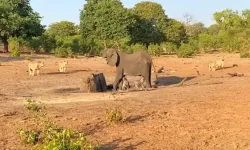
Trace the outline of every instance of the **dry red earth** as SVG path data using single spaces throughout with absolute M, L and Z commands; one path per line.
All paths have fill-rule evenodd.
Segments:
M 112 95 L 111 92 L 103 93 L 83 93 L 79 92 L 80 83 L 79 79 L 92 73 L 103 72 L 108 83 L 111 83 L 114 79 L 115 74 L 112 67 L 109 67 L 102 58 L 91 58 L 67 59 L 69 63 L 66 74 L 62 74 L 58 73 L 58 67 L 55 63 L 64 59 L 41 55 L 35 59 L 45 61 L 45 67 L 41 69 L 41 75 L 33 77 L 28 76 L 27 62 L 24 60 L 24 56 L 16 59 L 11 59 L 2 54 L 0 58 L 1 63 L 0 72 L 0 149 L 7 150 L 16 150 L 31 149 L 21 142 L 17 130 L 24 128 L 31 127 L 32 123 L 27 118 L 27 113 L 23 107 L 24 101 L 28 98 L 40 101 L 46 104 L 50 118 L 58 124 L 63 127 L 85 132 L 88 138 L 92 143 L 99 144 L 102 149 L 138 149 L 142 150 L 193 149 L 219 149 L 227 150 L 236 149 L 245 150 L 250 149 L 250 101 L 249 97 L 250 87 L 250 59 L 240 59 L 238 54 L 218 54 L 197 56 L 193 58 L 179 59 L 174 56 L 168 56 L 153 59 L 157 69 L 164 65 L 165 73 L 159 74 L 159 84 L 158 88 L 148 91 L 136 91 Z M 119 107 L 125 117 L 125 122 L 117 125 L 108 124 L 105 119 L 105 111 L 110 108 Z M 214 72 L 208 72 L 208 62 L 222 58 L 224 56 L 225 60 L 225 69 Z M 244 73 L 245 77 L 231 77 L 226 74 L 235 72 Z M 183 86 L 177 87 L 176 85 L 185 77 L 189 77 Z M 239 67 L 230 67 L 236 63 Z M 200 77 L 197 73 L 196 70 L 200 71 Z M 7 116 L 3 114 L 11 114 Z

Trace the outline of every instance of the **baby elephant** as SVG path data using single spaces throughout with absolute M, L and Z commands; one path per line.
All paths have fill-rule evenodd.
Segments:
M 129 91 L 127 90 L 131 87 L 130 86 L 129 82 L 125 76 L 122 78 L 122 83 L 121 90 L 124 91 Z
M 134 85 L 136 90 L 137 89 L 141 89 L 139 90 L 145 89 L 145 86 L 146 88 L 144 81 L 145 83 L 145 79 L 142 77 L 139 79 L 135 80 Z

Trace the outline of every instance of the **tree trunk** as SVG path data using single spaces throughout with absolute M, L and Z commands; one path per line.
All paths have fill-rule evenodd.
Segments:
M 148 50 L 150 44 L 148 43 L 146 43 L 146 50 Z
M 4 52 L 9 52 L 8 49 L 8 43 L 9 45 L 7 38 L 3 38 L 2 41 L 4 45 Z

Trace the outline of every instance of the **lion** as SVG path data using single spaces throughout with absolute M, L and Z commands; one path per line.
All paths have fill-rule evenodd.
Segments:
M 60 62 L 59 65 L 59 70 L 60 72 L 64 72 L 65 74 L 66 70 L 66 67 L 68 63 L 68 61 L 62 61 L 64 62 Z
M 29 71 L 29 75 L 34 76 L 35 76 L 35 70 L 37 73 L 38 76 L 39 74 L 40 68 L 44 67 L 44 62 L 39 62 L 41 61 L 37 62 L 29 62 L 28 67 Z
M 223 69 L 224 67 L 224 59 L 220 60 L 218 60 L 209 64 L 208 67 L 209 67 L 209 71 L 215 71 L 219 69 Z

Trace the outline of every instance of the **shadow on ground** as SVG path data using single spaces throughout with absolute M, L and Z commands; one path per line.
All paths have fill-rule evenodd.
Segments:
M 130 144 L 127 146 L 120 146 L 121 144 L 124 145 L 124 143 L 129 143 L 130 140 L 132 140 L 132 138 L 128 138 L 124 139 L 119 138 L 119 139 L 114 140 L 105 144 L 101 145 L 99 149 L 102 150 L 112 150 L 116 149 L 125 150 L 129 150 L 127 149 L 132 150 L 137 149 L 136 147 L 141 145 L 145 143 L 145 141 L 142 141 L 135 144 Z
M 180 83 L 184 78 L 175 76 L 170 76 L 166 77 L 158 77 L 157 82 L 157 86 L 168 86 Z M 190 76 L 192 77 L 187 77 L 186 81 L 192 80 L 193 79 L 197 77 L 195 76 Z
M 80 72 L 87 72 L 92 70 L 74 70 L 72 71 L 66 71 L 65 73 L 61 72 L 57 71 L 59 72 L 53 72 L 47 73 L 45 74 L 52 75 L 65 74 L 72 74 Z
M 62 88 L 58 89 L 55 89 L 54 92 L 57 93 L 81 93 L 80 88 Z
M 15 57 L 1 56 L 0 58 L 0 62 L 9 62 L 22 61 L 26 60 L 26 56 Z M 38 56 L 34 56 L 30 57 L 32 59 L 30 60 L 39 59 L 48 59 L 46 57 Z

